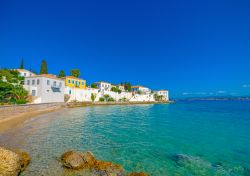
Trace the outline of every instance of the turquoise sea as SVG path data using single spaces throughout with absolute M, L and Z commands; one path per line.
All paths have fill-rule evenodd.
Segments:
M 67 109 L 60 111 L 38 116 L 28 120 L 21 124 L 17 127 L 0 134 L 0 145 L 6 146 L 12 148 L 19 148 L 27 151 L 31 154 L 32 161 L 27 170 L 22 174 L 23 176 L 40 175 L 62 175 L 63 169 L 56 159 L 64 152 L 70 149 L 82 150 L 83 151 L 89 150 L 93 152 L 96 158 L 121 164 L 128 171 L 144 171 L 149 173 L 153 176 L 179 176 L 208 175 L 227 176 L 250 175 L 250 101 L 178 101 L 172 104 L 133 105 L 95 106 Z

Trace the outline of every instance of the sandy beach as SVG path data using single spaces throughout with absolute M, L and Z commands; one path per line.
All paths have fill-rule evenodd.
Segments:
M 55 104 L 52 106 L 38 107 L 25 109 L 20 111 L 16 109 L 15 106 L 10 106 L 10 107 L 14 107 L 10 110 L 4 110 L 3 107 L 0 107 L 0 133 L 6 130 L 14 127 L 29 119 L 39 115 L 48 113 L 56 111 L 67 108 L 81 107 L 88 106 L 94 106 L 115 105 L 125 105 L 146 104 L 152 104 L 167 103 L 171 103 L 169 102 L 93 102 L 81 102 L 83 103 L 78 102 L 77 103 L 61 104 Z M 24 106 L 16 106 L 17 107 L 23 107 L 30 106 L 28 105 Z M 31 106 L 35 106 L 36 105 L 29 105 Z

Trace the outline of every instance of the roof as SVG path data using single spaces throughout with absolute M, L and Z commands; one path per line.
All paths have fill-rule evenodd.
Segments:
M 69 78 L 77 80 L 86 81 L 83 79 L 72 76 L 67 76 L 64 78 Z
M 93 84 L 100 83 L 104 83 L 111 84 L 111 83 L 103 81 L 98 81 L 100 82 L 96 82 Z
M 30 72 L 34 74 L 36 74 L 31 71 L 24 69 L 16 69 L 17 71 L 21 71 Z
M 59 78 L 54 75 L 50 74 L 42 74 L 40 75 L 36 75 L 28 77 L 26 78 L 32 78 L 43 77 L 47 78 L 60 80 L 63 81 L 63 79 Z
M 131 88 L 140 88 L 138 87 L 146 88 L 146 87 L 138 85 L 134 86 L 131 86 Z

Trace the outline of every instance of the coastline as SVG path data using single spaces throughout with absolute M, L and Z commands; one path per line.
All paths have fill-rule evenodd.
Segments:
M 95 106 L 116 105 L 129 105 L 150 104 L 168 104 L 173 102 L 169 101 L 167 102 L 81 102 L 61 103 L 57 103 L 37 104 L 15 105 L 4 106 L 0 106 L 0 133 L 5 131 L 11 128 L 13 128 L 27 120 L 36 116 L 53 112 L 60 110 L 64 108 L 87 107 L 85 106 Z

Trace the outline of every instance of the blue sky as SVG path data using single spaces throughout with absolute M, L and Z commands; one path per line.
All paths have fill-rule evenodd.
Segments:
M 45 0 L 41 1 L 25 1 L 0 0 L 0 67 L 14 68 L 19 67 L 21 57 L 25 58 L 25 68 L 39 71 L 42 58 L 47 60 L 49 72 L 53 74 L 58 74 L 59 70 L 64 69 L 68 74 L 70 69 L 77 68 L 81 69 L 81 77 L 86 79 L 88 83 L 101 80 L 117 83 L 124 81 L 147 86 L 153 89 L 169 89 L 172 97 L 186 96 L 229 95 L 250 95 L 250 1 L 237 0 L 233 1 L 229 0 L 222 1 L 218 0 L 201 0 L 149 1 L 117 1 L 103 0 L 79 1 L 49 1 Z

